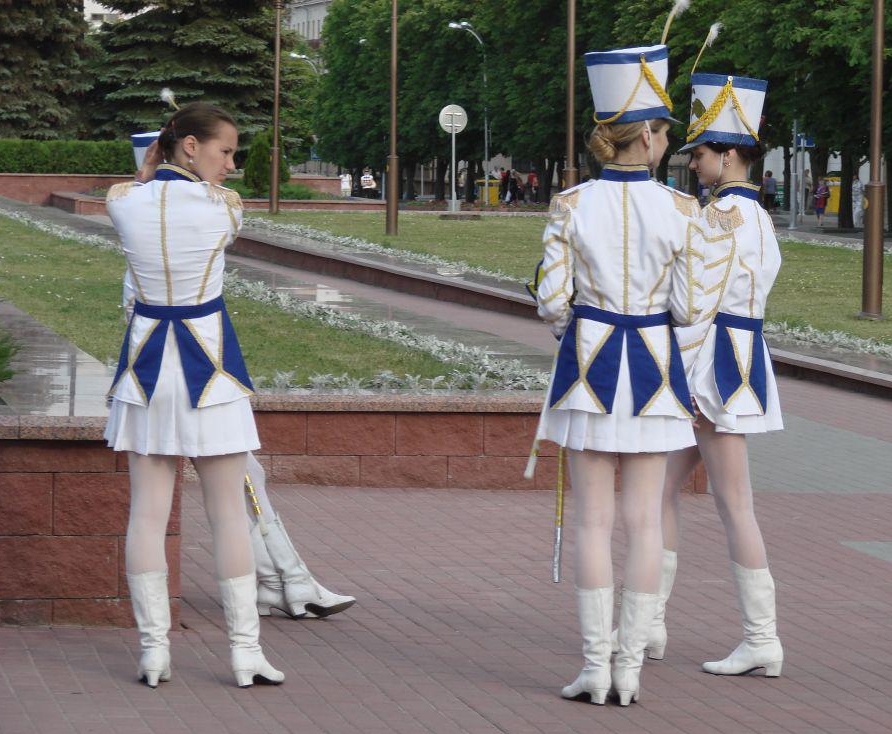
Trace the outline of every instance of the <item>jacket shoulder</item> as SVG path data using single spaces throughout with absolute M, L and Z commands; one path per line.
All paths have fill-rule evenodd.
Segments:
M 676 209 L 685 216 L 694 218 L 699 217 L 701 210 L 699 203 L 696 197 L 680 191 L 660 182 L 656 182 L 657 186 L 671 196 L 672 202 Z
M 109 202 L 123 198 L 128 195 L 135 186 L 139 186 L 142 185 L 135 181 L 128 181 L 112 185 L 109 189 L 106 196 L 106 201 Z
M 222 201 L 229 207 L 235 209 L 243 209 L 243 205 L 242 200 L 238 192 L 220 185 L 213 184 L 208 186 L 208 197 L 215 201 Z

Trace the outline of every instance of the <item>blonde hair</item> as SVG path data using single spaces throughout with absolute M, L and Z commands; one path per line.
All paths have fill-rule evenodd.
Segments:
M 587 147 L 590 153 L 602 164 L 612 162 L 617 156 L 618 152 L 630 146 L 641 134 L 645 127 L 645 121 L 605 125 L 599 123 L 587 141 Z M 660 119 L 652 122 L 656 123 L 669 124 L 664 120 Z

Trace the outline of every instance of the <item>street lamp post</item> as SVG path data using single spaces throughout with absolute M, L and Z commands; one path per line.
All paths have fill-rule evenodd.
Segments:
M 280 78 L 281 28 L 282 11 L 284 6 L 283 0 L 275 0 L 274 4 L 276 13 L 275 18 L 274 68 L 273 112 L 270 178 L 269 212 L 273 214 L 278 213 L 279 183 L 279 112 Z
M 576 6 L 575 0 L 568 0 L 567 35 L 567 59 L 566 124 L 566 153 L 567 159 L 564 171 L 564 180 L 565 188 L 574 187 L 578 182 L 578 170 L 576 166 L 575 137 L 575 59 L 576 53 L 575 44 Z
M 390 153 L 387 159 L 386 204 L 386 234 L 396 236 L 398 232 L 399 163 L 397 151 L 397 103 L 398 81 L 397 68 L 398 28 L 397 24 L 398 14 L 398 0 L 392 0 L 391 37 L 390 83 Z
M 864 189 L 868 205 L 864 231 L 862 305 L 861 317 L 871 319 L 882 318 L 883 252 L 884 208 L 885 186 L 881 180 L 882 146 L 883 53 L 884 49 L 884 0 L 874 0 L 872 64 L 870 147 L 870 178 Z
M 488 101 L 487 72 L 486 47 L 484 42 L 479 34 L 468 21 L 461 21 L 459 22 L 449 22 L 448 27 L 452 29 L 457 29 L 469 32 L 476 40 L 479 44 L 482 52 L 483 60 L 484 133 L 484 169 L 485 205 L 489 205 L 490 201 L 489 190 L 489 146 Z

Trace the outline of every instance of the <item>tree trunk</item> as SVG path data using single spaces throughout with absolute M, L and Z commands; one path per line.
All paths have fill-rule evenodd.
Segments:
M 463 196 L 464 201 L 469 204 L 473 204 L 475 200 L 475 178 L 477 178 L 477 162 L 473 161 L 468 161 L 466 169 L 465 181 L 464 185 Z
M 550 202 L 552 185 L 555 172 L 556 163 L 556 159 L 549 159 L 544 174 L 540 179 L 540 200 L 546 203 Z
M 449 163 L 444 159 L 438 158 L 436 161 L 436 168 L 434 186 L 434 196 L 435 200 L 446 200 L 446 189 L 445 178 Z
M 791 173 L 792 151 L 790 147 L 785 145 L 783 148 L 784 168 L 783 172 L 784 190 L 784 197 L 783 208 L 789 210 L 791 199 L 790 195 L 791 191 Z M 780 202 L 776 202 L 776 207 L 781 208 Z
M 416 198 L 415 187 L 415 173 L 417 166 L 417 160 L 405 158 L 401 160 L 402 173 L 401 178 L 404 184 L 402 198 L 408 200 L 413 200 Z
M 851 150 L 843 149 L 841 153 L 840 194 L 838 216 L 838 229 L 851 229 L 854 227 L 852 207 L 852 182 L 854 171 L 855 157 Z

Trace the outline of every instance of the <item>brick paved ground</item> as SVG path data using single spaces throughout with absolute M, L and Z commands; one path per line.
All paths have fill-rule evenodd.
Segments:
M 137 644 L 135 631 L 64 628 L 0 628 L 0 734 L 294 732 L 336 734 L 510 733 L 627 732 L 658 734 L 714 732 L 872 733 L 889 732 L 892 719 L 892 634 L 892 527 L 892 413 L 889 402 L 783 378 L 780 384 L 790 431 L 752 441 L 758 512 L 777 580 L 781 631 L 787 654 L 781 679 L 713 677 L 699 671 L 699 662 L 726 654 L 739 640 L 739 625 L 719 521 L 709 496 L 688 496 L 683 501 L 685 533 L 676 588 L 669 610 L 670 641 L 665 661 L 646 663 L 641 703 L 625 709 L 564 702 L 558 690 L 577 674 L 581 659 L 571 580 L 550 582 L 551 492 L 400 490 L 276 486 L 272 498 L 317 575 L 331 588 L 358 596 L 356 607 L 329 620 L 296 621 L 280 618 L 263 622 L 263 638 L 269 658 L 288 675 L 284 686 L 241 690 L 233 686 L 221 610 L 209 569 L 208 535 L 197 489 L 189 487 L 184 498 L 183 629 L 173 632 L 174 680 L 153 691 L 135 682 Z M 565 573 L 572 574 L 572 531 L 567 539 Z M 618 562 L 622 559 L 623 533 L 617 529 Z

